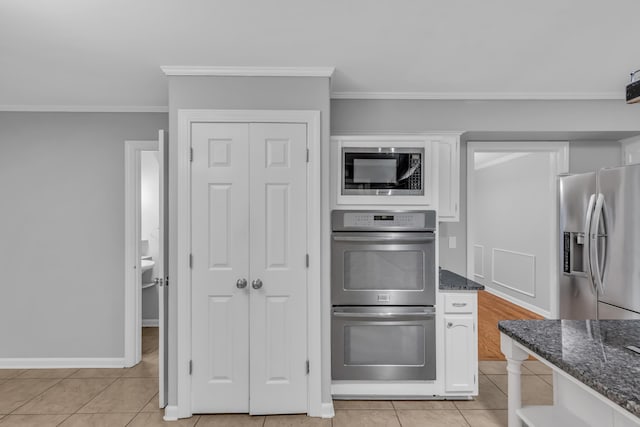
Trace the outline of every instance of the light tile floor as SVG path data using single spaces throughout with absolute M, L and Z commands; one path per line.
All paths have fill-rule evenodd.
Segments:
M 155 426 L 196 427 L 278 427 L 335 427 L 418 426 L 425 427 L 438 426 L 495 427 L 507 425 L 507 391 L 506 362 L 479 362 L 479 396 L 471 401 L 334 401 L 336 416 L 332 419 L 309 418 L 303 415 L 268 416 L 228 415 L 202 415 L 170 423 L 162 420 L 163 411 L 158 408 L 157 392 L 158 346 L 157 328 L 144 328 L 142 362 L 133 368 L 125 369 L 66 369 L 0 370 L 0 427 L 18 426 L 109 427 L 151 427 Z M 524 404 L 551 404 L 553 392 L 550 369 L 536 361 L 526 361 L 522 370 L 523 382 L 522 396 Z

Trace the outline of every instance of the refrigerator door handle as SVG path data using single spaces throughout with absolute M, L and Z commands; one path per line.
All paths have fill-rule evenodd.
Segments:
M 597 290 L 594 278 L 592 265 L 591 258 L 591 246 L 590 231 L 591 227 L 594 208 L 596 200 L 596 195 L 592 194 L 589 199 L 586 215 L 585 225 L 584 232 L 585 237 L 584 242 L 584 252 L 586 255 L 586 264 L 585 272 L 588 278 L 591 288 L 592 293 L 597 296 Z
M 603 194 L 599 193 L 596 200 L 593 219 L 592 219 L 589 231 L 589 261 L 592 267 L 593 276 L 595 280 L 597 291 L 604 295 L 604 286 L 603 277 L 600 266 L 600 256 L 598 248 L 598 241 L 599 237 L 606 238 L 606 229 L 602 237 L 598 234 L 600 223 L 602 219 L 604 203 L 604 198 Z

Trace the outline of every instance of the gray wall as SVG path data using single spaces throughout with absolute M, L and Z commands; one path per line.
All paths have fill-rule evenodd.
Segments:
M 0 112 L 0 270 L 2 274 L 2 294 L 0 301 L 0 358 L 45 358 L 54 357 L 121 358 L 124 354 L 124 140 L 157 140 L 157 130 L 167 126 L 167 113 L 20 113 Z
M 525 140 L 570 140 L 570 172 L 575 173 L 620 163 L 620 144 L 615 140 L 640 133 L 639 110 L 620 101 L 443 101 L 397 100 L 333 100 L 331 104 L 331 135 L 367 133 L 414 132 L 437 131 L 462 131 L 460 155 L 460 221 L 456 223 L 440 223 L 440 265 L 455 272 L 466 275 L 467 215 L 466 204 L 467 156 L 466 141 Z M 456 249 L 448 249 L 448 236 L 456 236 Z
M 179 109 L 242 109 L 291 110 L 319 110 L 321 114 L 321 128 L 322 162 L 328 161 L 329 153 L 330 82 L 328 78 L 240 77 L 180 77 L 169 77 L 170 155 L 170 214 L 170 277 L 177 277 L 177 255 L 176 251 L 177 227 L 176 219 L 177 199 L 177 113 Z M 177 375 L 176 286 L 170 286 L 169 326 L 169 405 L 175 405 L 177 401 Z M 322 277 L 322 307 L 328 307 L 322 312 L 323 384 L 323 402 L 331 402 L 330 390 L 329 317 L 329 295 L 328 278 Z M 327 251 L 329 231 L 328 208 L 328 187 L 322 189 L 322 205 L 324 206 L 322 218 L 323 236 L 323 253 Z M 328 177 L 322 176 L 322 182 L 328 181 Z M 328 258 L 322 261 L 327 264 L 328 269 Z
M 640 131 L 640 114 L 635 105 L 628 105 L 621 101 L 445 101 L 397 100 L 332 100 L 331 105 L 331 134 L 338 134 L 346 132 L 418 132 L 428 130 L 456 130 L 470 132 L 600 132 Z
M 570 142 L 569 172 L 573 174 L 578 173 L 591 172 L 604 167 L 620 166 L 622 163 L 622 145 L 616 142 L 597 140 L 593 141 L 589 140 L 576 140 Z

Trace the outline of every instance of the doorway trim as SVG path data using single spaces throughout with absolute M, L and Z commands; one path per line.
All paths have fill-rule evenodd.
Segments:
M 191 277 L 189 263 L 191 243 L 191 172 L 190 147 L 192 122 L 225 122 L 302 123 L 307 125 L 307 143 L 309 151 L 309 160 L 307 170 L 307 236 L 309 260 L 307 271 L 307 352 L 310 368 L 307 385 L 308 400 L 307 415 L 318 417 L 322 416 L 321 300 L 321 232 L 321 144 L 320 111 L 312 110 L 232 110 L 180 109 L 178 113 L 177 170 L 177 234 L 177 251 L 177 316 L 176 341 L 177 349 L 177 418 L 191 417 L 191 378 L 189 372 L 189 363 L 191 359 Z
M 141 333 L 142 324 L 141 301 L 142 295 L 140 271 L 140 249 L 139 245 L 141 228 L 140 216 L 141 212 L 140 202 L 141 198 L 141 174 L 140 152 L 145 151 L 159 151 L 158 141 L 125 141 L 125 234 L 124 238 L 125 244 L 124 252 L 125 262 L 124 299 L 125 312 L 124 327 L 124 367 L 132 367 L 141 360 Z
M 526 152 L 549 153 L 555 155 L 555 162 L 552 162 L 552 183 L 549 189 L 550 194 L 554 194 L 552 201 L 553 212 L 558 212 L 558 194 L 557 175 L 569 173 L 569 141 L 501 141 L 497 142 L 487 141 L 467 142 L 467 198 L 466 202 L 467 208 L 467 245 L 466 249 L 467 265 L 467 277 L 474 277 L 474 243 L 470 237 L 473 236 L 473 228 L 470 219 L 473 214 L 472 204 L 470 203 L 471 195 L 474 194 L 473 170 L 474 164 L 474 154 L 481 152 L 498 152 L 521 153 Z M 508 300 L 545 317 L 552 318 L 558 318 L 558 278 L 556 273 L 558 268 L 559 241 L 560 243 L 558 216 L 554 215 L 552 235 L 549 251 L 551 255 L 550 274 L 548 278 L 550 289 L 549 311 L 544 311 L 537 307 L 519 301 L 515 301 L 509 296 L 501 292 L 487 289 L 487 291 Z

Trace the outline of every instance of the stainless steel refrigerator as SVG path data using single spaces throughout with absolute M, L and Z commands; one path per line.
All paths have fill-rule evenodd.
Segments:
M 640 319 L 640 164 L 616 168 L 602 169 L 596 173 L 588 173 L 562 177 L 559 181 L 560 211 L 560 244 L 559 313 L 561 319 Z

